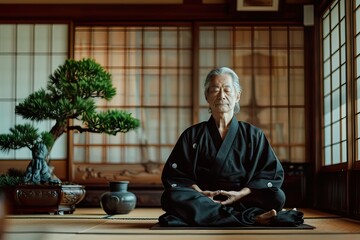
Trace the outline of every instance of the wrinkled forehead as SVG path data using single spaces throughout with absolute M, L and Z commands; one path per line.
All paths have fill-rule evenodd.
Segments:
M 231 75 L 227 74 L 223 74 L 219 75 L 214 75 L 211 79 L 208 85 L 209 86 L 231 86 L 233 85 L 233 81 Z

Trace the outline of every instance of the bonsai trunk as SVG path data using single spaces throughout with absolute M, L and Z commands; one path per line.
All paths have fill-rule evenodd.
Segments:
M 60 180 L 56 177 L 53 176 L 52 172 L 53 172 L 51 168 L 49 166 L 47 161 L 48 155 L 49 153 L 46 145 L 42 143 L 39 143 L 34 146 L 32 150 L 32 159 L 27 168 L 26 171 L 24 178 L 24 182 L 28 184 L 39 184 L 44 183 L 55 184 L 59 184 Z
M 57 120 L 55 124 L 50 131 L 50 132 L 52 135 L 55 143 L 58 138 L 65 132 L 66 132 L 67 126 L 66 120 L 61 121 Z M 53 146 L 49 146 L 49 152 L 51 151 L 52 147 Z
M 48 157 L 51 150 L 53 146 L 53 143 L 51 146 L 47 146 L 43 143 L 36 144 L 31 150 L 32 152 L 32 159 L 27 167 L 24 179 L 25 184 L 40 184 L 45 183 L 54 184 L 58 184 L 61 182 L 53 173 L 53 167 L 50 167 L 48 163 Z M 58 138 L 66 131 L 66 121 L 57 121 L 53 127 L 50 132 L 53 136 L 54 144 Z

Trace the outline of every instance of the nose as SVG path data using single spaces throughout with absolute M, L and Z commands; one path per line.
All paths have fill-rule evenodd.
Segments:
M 218 94 L 219 98 L 224 99 L 225 99 L 225 94 L 226 96 L 224 89 L 222 88 L 220 88 L 219 95 Z

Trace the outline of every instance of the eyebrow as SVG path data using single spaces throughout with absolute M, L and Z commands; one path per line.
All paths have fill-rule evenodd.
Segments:
M 231 84 L 225 84 L 221 85 L 220 86 L 218 85 L 209 85 L 209 87 L 230 87 L 234 85 Z

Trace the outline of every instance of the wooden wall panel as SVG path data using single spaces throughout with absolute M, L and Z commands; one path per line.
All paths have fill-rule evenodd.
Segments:
M 316 207 L 323 210 L 335 212 L 341 214 L 346 214 L 348 210 L 347 208 L 348 204 L 347 191 L 347 177 L 348 171 L 341 171 L 339 172 L 322 172 L 318 174 L 317 178 L 317 202 Z
M 349 214 L 355 218 L 360 219 L 360 190 L 359 192 L 360 186 L 360 171 L 358 170 L 353 170 L 355 171 L 350 171 L 350 178 L 349 185 L 350 183 L 349 192 L 349 208 L 350 212 Z
M 1 160 L 0 163 L 0 174 L 5 173 L 6 173 L 9 168 L 12 168 L 26 171 L 26 168 L 30 162 L 30 160 L 12 160 L 14 161 L 8 160 Z M 50 165 L 54 167 L 54 172 L 57 177 L 63 181 L 67 181 L 68 177 L 68 172 L 67 168 L 68 164 L 67 160 L 57 160 L 55 161 L 51 161 Z
M 99 184 L 106 185 L 110 181 L 129 181 L 133 185 L 162 185 L 161 180 L 161 174 L 163 166 L 162 164 L 153 163 L 151 164 L 74 164 L 74 174 L 73 178 L 76 183 L 80 184 L 95 185 Z

